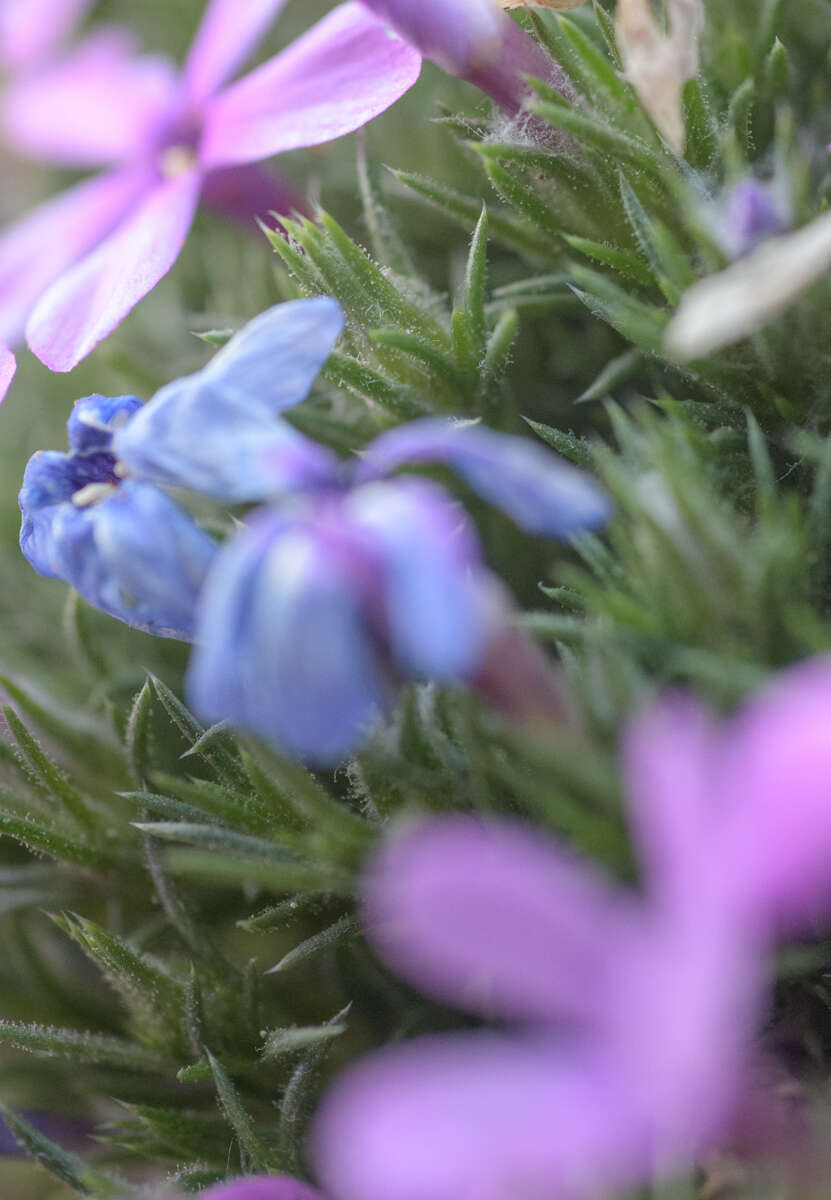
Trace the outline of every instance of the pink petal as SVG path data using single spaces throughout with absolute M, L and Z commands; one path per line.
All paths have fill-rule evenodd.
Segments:
M 184 85 L 186 97 L 192 107 L 199 107 L 223 84 L 244 61 L 285 5 L 285 0 L 211 0 L 192 44 L 184 69 Z
M 623 961 L 607 995 L 612 1047 L 619 1056 L 618 1072 L 637 1087 L 655 1130 L 656 1153 L 669 1161 L 690 1161 L 728 1132 L 746 1084 L 753 1056 L 751 1043 L 764 1011 L 765 985 L 757 941 L 750 937 L 724 880 L 701 874 L 695 893 L 688 889 L 686 903 L 665 914 L 656 907 L 643 925 L 643 939 L 636 953 Z
M 312 1155 L 322 1187 L 335 1200 L 510 1200 L 557 1197 L 572 1200 L 616 1194 L 615 1185 L 638 1181 L 648 1169 L 648 1131 L 626 1080 L 590 1052 L 545 1039 L 512 1039 L 486 1034 L 424 1038 L 370 1057 L 341 1076 L 327 1096 L 313 1125 Z
M 16 360 L 14 355 L 6 346 L 0 345 L 0 402 L 4 398 L 7 392 L 16 371 Z
M 466 80 L 490 95 L 509 112 L 516 113 L 531 94 L 524 75 L 540 77 L 567 94 L 572 91 L 563 73 L 534 40 L 491 0 L 364 0 L 368 8 L 387 21 L 422 54 L 434 61 L 445 70 Z
M 476 65 L 489 62 L 498 55 L 504 35 L 505 23 L 508 19 L 492 0 L 364 0 L 365 5 L 380 18 L 391 25 L 425 56 L 450 73 L 463 76 L 475 69 Z
M 146 174 L 137 172 L 120 172 L 100 176 L 83 182 L 50 200 L 0 234 L 0 338 L 13 342 L 21 335 L 32 307 L 51 283 L 74 262 L 110 233 L 114 226 L 147 189 L 149 181 Z
M 635 903 L 544 837 L 510 823 L 459 817 L 431 820 L 413 832 L 390 840 L 370 867 L 363 891 L 368 936 L 393 969 L 419 988 L 462 1007 L 527 1019 L 548 1021 L 566 1017 L 582 1022 L 594 1020 L 593 1006 L 606 1006 L 611 973 L 630 950 Z
M 622 749 L 624 776 L 627 782 L 629 822 L 649 889 L 655 899 L 663 903 L 685 903 L 711 859 L 721 806 L 713 778 L 720 739 L 711 715 L 693 699 L 680 695 L 665 697 L 653 707 L 635 718 L 625 732 Z
M 33 66 L 51 52 L 83 17 L 94 0 L 3 0 L 0 4 L 0 66 L 17 71 Z
M 726 730 L 717 799 L 725 828 L 721 867 L 747 905 L 760 935 L 771 938 L 779 926 L 789 932 L 809 929 L 814 918 L 831 915 L 831 656 L 807 661 L 781 675 L 740 713 Z
M 200 1193 L 201 1200 L 325 1200 L 321 1193 L 298 1180 L 285 1176 L 247 1176 L 240 1179 L 220 1184 Z
M 415 83 L 420 71 L 421 57 L 359 3 L 351 2 L 339 6 L 283 52 L 219 95 L 208 107 L 200 156 L 204 165 L 217 166 L 258 160 L 285 150 L 320 144 L 355 130 L 385 110 Z
M 107 239 L 54 283 L 39 302 L 27 325 L 27 338 L 34 353 L 53 371 L 69 371 L 107 336 L 172 267 L 189 230 L 198 201 L 203 177 L 195 170 L 157 185 Z
M 117 28 L 98 31 L 55 65 L 47 66 L 10 84 L 2 98 L 2 123 L 4 136 L 13 149 L 32 158 L 68 165 L 93 165 L 118 161 L 138 154 L 151 143 L 172 103 L 176 79 L 171 65 L 163 58 L 133 55 L 132 40 Z

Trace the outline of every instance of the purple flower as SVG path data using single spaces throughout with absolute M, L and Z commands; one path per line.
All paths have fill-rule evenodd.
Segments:
M 0 70 L 21 73 L 38 65 L 51 55 L 63 39 L 83 17 L 93 0 L 0 0 Z
M 433 60 L 443 69 L 466 80 L 488 94 L 510 114 L 518 113 L 530 92 L 524 76 L 530 75 L 551 82 L 561 90 L 568 91 L 569 87 L 561 70 L 525 32 L 492 0 L 362 0 L 374 13 L 386 20 L 424 56 Z
M 314 1129 L 314 1157 L 323 1186 L 338 1200 L 512 1200 L 516 1196 L 561 1196 L 582 1200 L 628 1187 L 683 1164 L 720 1134 L 732 1113 L 745 1072 L 744 1035 L 757 1014 L 757 966 L 718 903 L 671 910 L 612 886 L 540 836 L 503 823 L 451 818 L 433 821 L 386 847 L 370 871 L 364 892 L 368 934 L 390 965 L 423 990 L 477 1012 L 524 1023 L 515 1033 L 480 1032 L 431 1037 L 380 1052 L 345 1073 L 325 1100 Z
M 315 1189 L 295 1179 L 285 1176 L 255 1176 L 217 1185 L 200 1194 L 203 1200 L 324 1200 L 321 1194 Z
M 20 542 L 24 556 L 40 574 L 66 580 L 91 604 L 137 628 L 162 636 L 188 639 L 192 633 L 196 599 L 217 546 L 180 506 L 154 485 L 124 478 L 111 447 L 113 432 L 140 408 L 140 401 L 130 396 L 110 398 L 94 395 L 77 402 L 68 423 L 70 453 L 40 452 L 27 465 L 19 498 L 22 515 Z
M 725 197 L 722 221 L 722 237 L 728 253 L 735 258 L 748 254 L 761 242 L 770 237 L 781 235 L 789 229 L 790 223 L 782 196 L 777 196 L 773 185 L 765 185 L 754 179 L 747 179 L 733 187 Z
M 624 741 L 630 824 L 642 867 L 639 893 L 617 888 L 560 848 L 537 835 L 504 823 L 460 817 L 433 820 L 386 843 L 368 872 L 363 891 L 367 932 L 382 957 L 410 982 L 445 1002 L 519 1023 L 524 1032 L 459 1034 L 418 1040 L 371 1056 L 337 1081 L 315 1122 L 313 1149 L 322 1184 L 336 1200 L 512 1200 L 517 1196 L 561 1196 L 579 1200 L 637 1186 L 681 1168 L 728 1133 L 756 1075 L 755 1029 L 763 1010 L 765 961 L 779 931 L 803 932 L 831 909 L 831 810 L 827 804 L 831 763 L 831 658 L 797 666 L 721 726 L 692 701 L 672 697 L 634 722 Z
M 222 86 L 252 49 L 281 7 L 284 0 L 211 0 L 180 77 L 162 60 L 130 57 L 114 35 L 103 31 L 53 72 L 11 88 L 4 104 L 4 126 L 12 142 L 37 154 L 56 154 L 73 165 L 110 164 L 108 172 L 70 188 L 0 236 L 0 336 L 15 339 L 24 321 L 30 347 L 53 370 L 68 371 L 107 335 L 175 263 L 202 194 L 237 197 L 252 190 L 260 205 L 265 184 L 253 164 L 282 151 L 322 143 L 352 131 L 384 110 L 415 82 L 421 58 L 356 1 L 339 5 L 290 47 L 231 86 Z

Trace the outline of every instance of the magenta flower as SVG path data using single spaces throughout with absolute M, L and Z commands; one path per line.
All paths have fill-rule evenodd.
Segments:
M 367 7 L 387 21 L 424 56 L 433 60 L 444 70 L 466 80 L 491 96 L 499 105 L 512 114 L 519 111 L 530 92 L 524 77 L 530 75 L 550 82 L 564 92 L 571 90 L 562 71 L 526 33 L 492 0 L 363 0 Z
M 64 38 L 82 18 L 91 5 L 92 0 L 0 0 L 0 69 L 12 73 L 24 72 L 41 63 L 51 55 Z
M 505 823 L 462 817 L 434 820 L 387 844 L 372 865 L 363 888 L 367 931 L 383 958 L 408 981 L 441 1000 L 517 1023 L 524 1032 L 459 1034 L 422 1039 L 373 1055 L 337 1081 L 315 1123 L 314 1151 L 322 1184 L 336 1200 L 514 1200 L 519 1196 L 586 1200 L 643 1184 L 679 1169 L 728 1134 L 757 1076 L 757 1055 L 750 1047 L 764 1004 L 764 962 L 779 930 L 803 931 L 831 908 L 831 739 L 831 658 L 795 667 L 722 727 L 693 702 L 670 698 L 634 723 L 623 746 L 631 829 L 642 867 L 639 892 L 617 888 L 548 840 Z
M 30 348 L 53 370 L 68 371 L 108 335 L 175 262 L 202 196 L 234 197 L 253 188 L 261 201 L 263 181 L 254 163 L 283 151 L 323 143 L 356 129 L 386 109 L 415 82 L 420 70 L 420 56 L 356 1 L 339 5 L 291 46 L 231 86 L 224 86 L 282 7 L 285 0 L 211 0 L 180 76 L 158 59 L 131 59 L 110 32 L 101 33 L 42 81 L 40 92 L 30 80 L 9 91 L 3 119 L 10 141 L 37 154 L 59 154 L 65 163 L 111 165 L 104 174 L 83 182 L 41 207 L 0 236 L 0 336 L 13 341 L 24 323 Z

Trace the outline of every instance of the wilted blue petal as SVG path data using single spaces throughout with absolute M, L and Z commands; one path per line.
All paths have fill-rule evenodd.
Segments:
M 357 479 L 372 479 L 409 463 L 442 462 L 452 467 L 479 495 L 508 514 L 526 532 L 565 540 L 603 525 L 611 514 L 611 501 L 591 477 L 529 439 L 497 433 L 473 423 L 460 423 L 444 418 L 425 418 L 389 431 L 366 447 Z
M 370 534 L 376 546 L 383 577 L 384 632 L 397 665 L 405 675 L 442 680 L 464 677 L 476 668 L 486 645 L 485 619 L 476 582 L 481 569 L 477 539 L 463 510 L 442 488 L 420 479 L 370 483 L 353 491 L 343 503 L 350 520 Z
M 270 497 L 295 487 L 326 483 L 339 474 L 338 460 L 329 452 L 275 418 L 275 414 L 304 400 L 342 329 L 344 321 L 338 304 L 328 296 L 276 305 L 250 322 L 199 372 L 164 386 L 114 439 L 115 452 L 132 471 L 153 482 L 187 488 L 226 502 L 241 502 Z
M 83 508 L 69 502 L 58 509 L 51 529 L 53 562 L 57 574 L 71 584 L 90 604 L 134 627 L 156 635 L 189 640 L 193 635 L 196 601 L 218 546 L 177 503 L 152 485 L 126 481 L 107 499 Z
M 74 453 L 83 455 L 100 450 L 109 450 L 114 433 L 127 424 L 134 414 L 144 406 L 139 399 L 131 395 L 110 397 L 94 394 L 76 401 L 67 423 L 69 447 Z
M 296 756 L 318 764 L 334 764 L 353 749 L 384 702 L 383 682 L 363 616 L 363 562 L 350 560 L 350 548 L 328 539 L 319 529 L 270 513 L 236 536 L 220 554 L 205 587 L 199 609 L 196 638 L 187 681 L 188 694 L 195 711 L 212 721 L 228 719 Z
M 26 468 L 19 498 L 22 517 L 20 543 L 23 554 L 38 572 L 48 577 L 63 577 L 61 567 L 56 565 L 53 527 L 56 516 L 64 506 L 72 503 L 72 497 L 93 483 L 106 485 L 113 481 L 114 458 L 106 452 L 77 456 L 51 451 L 41 451 L 32 456 Z

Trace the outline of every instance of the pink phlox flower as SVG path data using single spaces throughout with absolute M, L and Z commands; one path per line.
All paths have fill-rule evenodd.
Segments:
M 370 866 L 363 890 L 366 931 L 383 959 L 409 982 L 444 1002 L 514 1023 L 513 1033 L 475 1032 L 418 1039 L 374 1054 L 344 1074 L 325 1100 L 313 1130 L 313 1150 L 322 1184 L 336 1200 L 591 1200 L 676 1172 L 731 1132 L 763 1072 L 754 1037 L 764 1011 L 767 958 L 779 934 L 803 932 L 831 911 L 831 657 L 792 668 L 724 723 L 684 696 L 668 697 L 633 722 L 624 739 L 623 756 L 632 839 L 642 871 L 638 890 L 616 886 L 549 839 L 502 821 L 464 817 L 436 818 L 388 840 Z
M 106 337 L 172 267 L 190 228 L 200 197 L 213 198 L 232 210 L 268 204 L 269 184 L 255 163 L 283 151 L 320 144 L 354 130 L 386 109 L 417 80 L 421 57 L 355 0 L 337 6 L 289 47 L 231 85 L 225 85 L 268 28 L 286 0 L 211 0 L 181 73 L 161 58 L 130 56 L 116 34 L 103 30 L 42 75 L 25 79 L 7 91 L 2 116 L 7 139 L 20 150 L 75 166 L 106 165 L 108 169 L 54 198 L 0 234 L 0 337 L 13 342 L 24 325 L 29 346 L 51 370 L 68 371 Z

